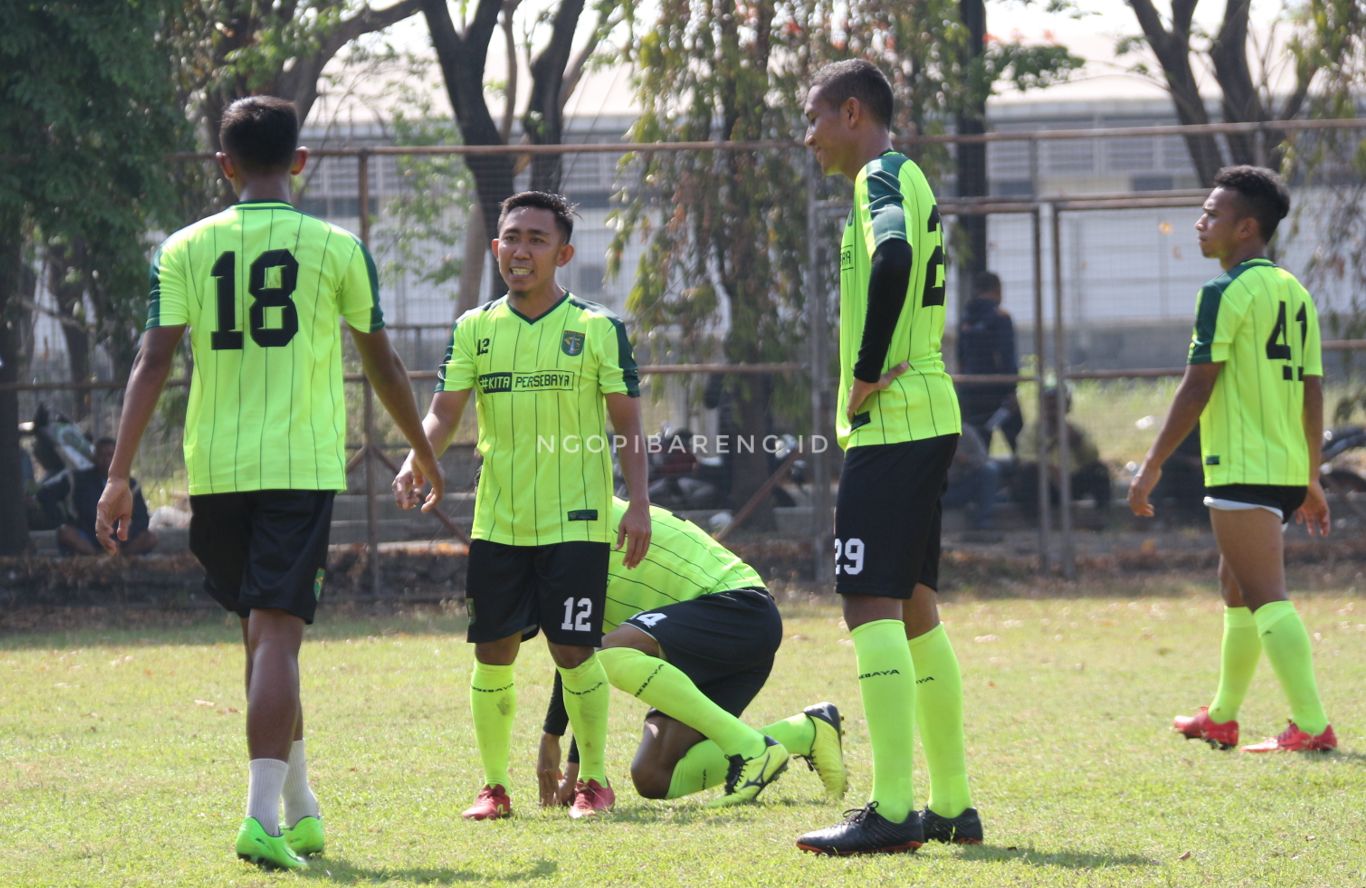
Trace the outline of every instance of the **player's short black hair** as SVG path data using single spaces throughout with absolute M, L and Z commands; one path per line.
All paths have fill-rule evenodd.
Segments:
M 999 292 L 1002 286 L 1000 277 L 996 273 L 989 271 L 982 271 L 975 276 L 974 283 L 974 293 L 979 294 L 993 292 Z
M 1269 242 L 1277 230 L 1278 223 L 1289 213 L 1290 201 L 1288 190 L 1280 176 L 1270 169 L 1249 165 L 1237 165 L 1221 168 L 1214 178 L 1214 186 L 1237 192 L 1243 215 L 1249 215 L 1256 219 L 1264 240 Z
M 299 119 L 294 105 L 287 100 L 271 96 L 252 96 L 235 100 L 223 113 L 219 128 L 220 143 L 223 149 L 245 173 L 260 175 L 288 171 L 298 144 L 299 132 Z
M 573 232 L 574 224 L 573 218 L 576 213 L 576 206 L 561 194 L 535 191 L 524 191 L 506 198 L 502 203 L 497 225 L 500 232 L 507 217 L 513 210 L 521 208 L 537 208 L 547 210 L 554 215 L 556 224 L 563 237 L 564 243 L 569 243 Z
M 815 73 L 810 88 L 821 90 L 821 99 L 837 108 L 850 98 L 856 98 L 878 123 L 890 128 L 893 112 L 893 93 L 889 82 L 881 70 L 871 63 L 862 59 L 850 59 L 827 64 Z

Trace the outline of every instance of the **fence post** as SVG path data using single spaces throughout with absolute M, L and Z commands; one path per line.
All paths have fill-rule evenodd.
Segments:
M 361 240 L 369 250 L 370 234 L 370 216 L 368 210 L 369 195 L 368 164 L 370 153 L 369 148 L 361 148 L 357 154 L 358 172 L 358 213 Z
M 813 439 L 819 430 L 826 428 L 826 408 L 824 395 L 826 379 L 826 316 L 827 288 L 819 278 L 820 270 L 816 255 L 819 233 L 815 160 L 809 157 L 805 166 L 805 180 L 808 248 L 806 276 L 807 309 Z M 831 528 L 830 466 L 827 443 L 818 453 L 813 447 L 809 456 L 812 473 L 812 518 L 811 522 L 812 558 L 815 582 L 822 585 L 833 576 L 829 540 Z
M 1054 279 L 1054 327 L 1055 399 L 1058 441 L 1057 459 L 1059 466 L 1059 524 L 1061 540 L 1060 563 L 1064 577 L 1071 579 L 1075 577 L 1075 564 L 1072 531 L 1072 523 L 1066 402 L 1067 398 L 1067 353 L 1066 332 L 1063 317 L 1062 247 L 1061 213 L 1055 205 L 1052 219 Z M 1040 447 L 1040 467 L 1041 500 L 1047 500 L 1050 494 L 1048 479 L 1046 450 Z M 1045 398 L 1040 389 L 1040 435 L 1043 436 L 1043 409 Z
M 372 598 L 378 598 L 380 593 L 380 577 L 378 543 L 378 520 L 376 504 L 376 490 L 374 474 L 375 447 L 373 391 L 368 378 L 362 380 L 363 392 L 363 440 L 364 468 L 366 499 L 367 545 L 367 564 L 370 580 L 370 593 Z

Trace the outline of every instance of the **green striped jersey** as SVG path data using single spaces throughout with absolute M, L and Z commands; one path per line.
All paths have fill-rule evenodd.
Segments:
M 605 542 L 616 539 L 608 511 L 614 487 L 604 394 L 639 395 L 637 368 L 623 322 L 607 309 L 567 293 L 554 308 L 532 320 L 513 309 L 506 295 L 458 317 L 439 375 L 437 391 L 475 390 L 479 451 L 483 460 L 477 492 L 472 537 L 510 545 L 529 546 L 571 541 Z
M 1205 284 L 1200 291 L 1188 363 L 1224 363 L 1200 422 L 1205 485 L 1248 484 L 1304 486 L 1310 480 L 1308 449 L 1303 426 L 1304 376 L 1323 376 L 1318 318 L 1313 299 L 1293 275 L 1263 257 L 1245 261 Z
M 361 241 L 344 229 L 306 215 L 281 201 L 245 201 L 172 234 L 157 250 L 151 264 L 147 329 L 188 324 L 194 362 L 185 423 L 184 452 L 191 495 L 276 489 L 345 490 L 345 406 L 340 319 L 367 334 L 383 327 L 375 265 Z
M 710 594 L 745 588 L 761 588 L 764 584 L 756 571 L 698 526 L 657 506 L 650 507 L 652 533 L 650 546 L 644 559 L 632 570 L 624 566 L 627 547 L 612 550 L 602 631 L 610 631 L 635 614 Z M 626 511 L 627 502 L 614 497 L 611 502 L 612 527 L 617 527 Z
M 896 151 L 887 151 L 864 166 L 855 179 L 854 204 L 844 229 L 840 255 L 840 372 L 836 432 L 841 448 L 896 443 L 960 433 L 961 421 L 956 395 L 942 358 L 941 343 L 945 321 L 945 279 L 942 229 L 934 195 L 923 173 L 915 163 Z M 867 309 L 872 256 L 877 246 L 892 238 L 904 239 L 912 249 L 912 269 L 904 307 L 896 324 L 882 372 L 907 361 L 911 368 L 884 390 L 871 395 L 851 425 L 845 411 L 862 340 Z

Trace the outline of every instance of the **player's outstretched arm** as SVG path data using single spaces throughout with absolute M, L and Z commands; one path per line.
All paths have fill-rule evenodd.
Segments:
M 1295 514 L 1297 523 L 1303 524 L 1310 535 L 1328 535 L 1331 529 L 1331 521 L 1327 499 L 1320 482 L 1320 467 L 1322 460 L 1323 420 L 1323 400 L 1322 377 L 1305 375 L 1304 380 L 1303 426 L 1307 444 L 1309 463 L 1308 487 L 1305 500 Z
M 617 438 L 622 443 L 617 451 L 628 494 L 629 505 L 618 527 L 616 545 L 618 550 L 626 543 L 627 549 L 624 565 L 632 569 L 644 558 L 651 540 L 648 493 L 648 474 L 645 439 L 642 433 L 638 399 L 622 393 L 605 394 L 605 401 Z
M 1128 494 L 1128 501 L 1132 512 L 1137 516 L 1150 517 L 1155 514 L 1149 498 L 1161 476 L 1161 467 L 1170 456 L 1195 427 L 1212 393 L 1223 364 L 1218 363 L 1189 364 L 1161 429 L 1131 484 Z
M 152 328 L 145 333 L 127 383 L 116 443 L 104 490 L 97 505 L 96 522 L 96 536 L 103 547 L 112 554 L 119 552 L 114 533 L 122 541 L 126 541 L 131 524 L 134 501 L 129 485 L 132 462 L 173 363 L 174 355 L 185 329 L 184 325 Z
M 470 389 L 456 391 L 439 391 L 434 396 L 427 414 L 422 421 L 423 437 L 437 459 L 447 448 L 470 395 Z M 397 504 L 404 509 L 410 509 L 420 502 L 421 473 L 416 461 L 416 450 L 410 450 L 392 485 Z
M 429 511 L 438 504 L 444 494 L 444 479 L 418 412 L 406 368 L 392 347 L 383 328 L 367 333 L 352 328 L 352 335 L 361 358 L 364 371 L 381 402 L 412 448 L 406 465 L 411 468 L 411 483 L 407 489 L 409 505 L 399 504 L 408 509 L 420 498 L 423 486 L 430 483 L 430 491 L 422 504 L 422 511 Z

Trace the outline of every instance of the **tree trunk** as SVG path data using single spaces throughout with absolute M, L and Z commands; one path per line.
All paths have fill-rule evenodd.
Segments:
M 0 555 L 13 555 L 28 550 L 29 542 L 24 499 L 22 495 L 18 427 L 18 392 L 2 387 L 18 381 L 23 362 L 22 335 L 27 313 L 18 305 L 23 294 L 22 245 L 21 240 L 22 224 L 18 213 L 0 211 Z
M 70 382 L 81 383 L 90 379 L 90 339 L 87 328 L 80 317 L 85 295 L 85 265 L 83 248 L 78 243 L 62 245 L 52 250 L 48 258 L 48 280 L 52 282 L 53 293 L 59 315 L 60 327 L 66 347 Z M 90 393 L 74 391 L 72 420 L 81 424 L 90 415 Z

